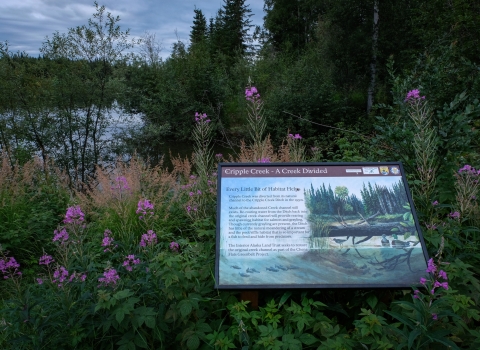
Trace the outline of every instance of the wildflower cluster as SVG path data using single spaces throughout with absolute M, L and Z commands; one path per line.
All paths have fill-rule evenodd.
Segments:
M 103 238 L 101 246 L 104 247 L 105 247 L 104 252 L 111 251 L 110 247 L 114 248 L 118 246 L 113 247 L 113 242 L 114 240 L 112 236 L 111 237 L 112 233 L 110 230 L 106 229 L 104 232 L 104 238 Z
M 53 278 L 52 282 L 56 284 L 57 284 L 58 287 L 62 287 L 65 280 L 68 278 L 69 274 L 68 270 L 65 267 L 61 266 L 54 271 Z
M 103 286 L 105 287 L 112 286 L 116 286 L 117 282 L 121 279 L 120 278 L 117 272 L 114 268 L 109 268 L 103 273 L 103 277 L 99 278 L 98 280 L 100 283 L 99 287 Z
M 48 266 L 50 264 L 55 261 L 52 256 L 45 254 L 39 259 L 39 265 L 44 265 Z
M 420 96 L 420 93 L 418 89 L 415 89 L 408 92 L 404 101 L 406 102 L 410 101 L 419 100 L 424 100 L 425 98 L 425 96 Z
M 426 306 L 431 307 L 434 299 L 440 296 L 436 289 L 441 288 L 445 290 L 449 290 L 448 281 L 447 283 L 448 278 L 447 273 L 443 270 L 439 269 L 432 258 L 428 260 L 426 272 L 432 275 L 430 279 L 423 277 L 420 278 L 420 284 L 424 286 L 429 292 L 426 298 L 418 289 L 414 290 L 413 298 L 416 299 L 421 300 Z M 437 320 L 439 316 L 435 313 L 431 313 L 432 319 Z
M 143 234 L 141 238 L 140 245 L 141 247 L 152 246 L 156 244 L 157 242 L 157 237 L 154 231 L 153 230 L 149 230 L 146 234 Z
M 126 260 L 124 260 L 123 265 L 126 269 L 128 271 L 132 271 L 134 265 L 136 265 L 140 264 L 140 259 L 135 259 L 135 255 L 131 254 L 126 257 Z
M 459 219 L 461 214 L 463 218 L 472 220 L 474 225 L 480 222 L 479 218 L 480 216 L 480 207 L 477 199 L 480 192 L 480 170 L 477 170 L 470 165 L 467 164 L 460 168 L 455 175 L 456 181 L 455 183 L 457 208 L 459 210 L 449 215 L 455 219 Z
M 458 174 L 466 174 L 475 176 L 479 176 L 480 174 L 480 170 L 477 170 L 473 167 L 467 164 L 468 165 L 465 165 L 461 168 L 458 170 Z
M 197 122 L 201 122 L 208 123 L 212 120 L 206 119 L 208 118 L 207 114 L 203 113 L 203 114 L 196 112 L 195 115 L 195 121 Z
M 302 139 L 301 135 L 299 134 L 294 134 L 296 135 L 291 134 L 287 135 L 290 137 L 288 138 L 295 139 Z
M 180 248 L 179 244 L 176 242 L 172 241 L 169 246 L 170 249 L 174 252 L 178 252 Z
M 191 213 L 193 210 L 193 212 L 197 212 L 198 209 L 197 206 L 195 206 L 187 205 L 186 207 L 187 213 Z
M 58 242 L 62 244 L 63 244 L 67 242 L 69 238 L 69 235 L 65 228 L 61 228 L 61 230 L 54 230 L 54 235 L 53 242 L 59 241 Z
M 154 205 L 147 199 L 143 199 L 138 202 L 138 204 L 136 212 L 138 214 L 142 214 L 138 217 L 142 220 L 145 219 L 146 215 L 153 216 L 154 212 Z
M 80 224 L 84 221 L 84 218 L 85 214 L 84 214 L 79 206 L 73 206 L 68 208 L 65 216 L 64 223 L 69 224 L 79 225 Z
M 266 157 L 264 158 L 258 159 L 258 161 L 256 162 L 261 163 L 270 163 L 270 158 Z
M 263 158 L 266 154 L 267 144 L 262 138 L 266 128 L 266 121 L 263 117 L 263 102 L 260 98 L 260 94 L 255 86 L 248 86 L 245 91 L 245 96 L 247 103 L 247 120 L 249 128 L 249 133 L 253 142 L 251 148 L 253 152 L 251 160 L 252 161 Z
M 185 195 L 188 195 L 188 200 L 185 206 L 187 214 L 191 217 L 198 217 L 199 213 L 203 213 L 203 210 L 208 202 L 212 199 L 209 194 L 216 195 L 216 180 L 213 178 L 218 174 L 214 173 L 210 174 L 208 172 L 203 180 L 195 175 L 190 175 L 189 179 L 187 184 L 179 186 L 184 191 Z
M 260 93 L 259 95 L 257 88 L 254 86 L 250 86 L 252 87 L 247 87 L 245 91 L 245 97 L 247 101 L 254 102 L 259 102 L 260 100 Z
M 13 257 L 8 257 L 10 258 L 3 256 L 0 260 L 0 271 L 3 275 L 3 279 L 8 279 L 13 277 L 16 276 L 21 276 L 22 274 L 19 270 L 20 264 L 16 262 L 15 258 Z
M 460 213 L 457 211 L 450 213 L 449 216 L 450 218 L 455 219 L 459 219 L 460 217 Z
M 304 154 L 305 148 L 301 143 L 302 136 L 299 134 L 288 134 L 287 140 L 289 149 L 290 157 L 291 161 L 298 162 L 300 162 L 304 160 Z

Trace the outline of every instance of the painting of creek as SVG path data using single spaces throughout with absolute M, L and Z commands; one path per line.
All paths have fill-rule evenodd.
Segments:
M 235 202 L 235 196 L 226 192 L 230 179 L 225 179 L 226 184 L 222 184 L 222 198 L 231 198 L 221 205 L 221 237 L 218 252 L 219 286 L 224 288 L 245 287 L 265 287 L 269 286 L 288 287 L 295 285 L 318 287 L 409 287 L 426 274 L 426 259 L 401 176 L 384 178 L 380 176 L 347 181 L 341 178 L 320 178 L 282 179 L 282 184 L 274 184 L 270 178 L 253 179 L 235 179 L 235 187 L 244 189 L 240 202 Z

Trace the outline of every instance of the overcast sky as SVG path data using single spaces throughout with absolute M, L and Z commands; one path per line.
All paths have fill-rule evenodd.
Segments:
M 39 50 L 46 36 L 51 37 L 54 32 L 66 33 L 68 29 L 85 24 L 95 11 L 94 0 L 0 0 L 0 42 L 9 42 L 10 52 L 23 51 L 35 57 L 39 55 Z M 223 5 L 223 0 L 98 0 L 99 5 L 105 5 L 107 11 L 121 18 L 120 25 L 122 30 L 130 29 L 131 37 L 142 37 L 146 31 L 156 35 L 156 39 L 163 45 L 162 57 L 166 58 L 171 52 L 172 44 L 178 39 L 188 44 L 190 28 L 192 26 L 195 6 L 201 9 L 208 21 L 210 17 L 214 17 L 218 10 Z M 246 0 L 254 15 L 250 18 L 253 25 L 261 25 L 263 21 L 263 0 Z

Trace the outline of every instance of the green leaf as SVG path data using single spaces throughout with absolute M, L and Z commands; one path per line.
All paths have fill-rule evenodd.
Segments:
M 125 310 L 122 308 L 118 308 L 120 309 L 115 310 L 115 317 L 118 323 L 121 323 L 123 321 L 125 314 Z
M 308 333 L 302 333 L 304 334 L 300 335 L 299 339 L 302 343 L 306 345 L 310 345 L 314 344 L 314 343 L 319 341 L 317 338 L 312 335 Z
M 196 324 L 196 329 L 200 332 L 204 332 L 204 333 L 213 331 L 212 330 L 211 327 L 207 323 L 201 322 Z
M 194 350 L 198 348 L 200 344 L 200 342 L 199 337 L 195 334 L 193 334 L 187 341 L 186 345 L 189 350 Z
M 155 328 L 156 320 L 155 322 L 155 317 L 146 317 L 145 320 L 145 324 L 148 328 L 153 329 Z
M 384 312 L 390 315 L 398 320 L 404 324 L 408 326 L 412 329 L 414 328 L 414 324 L 408 319 L 402 315 L 388 310 L 384 310 Z
M 297 339 L 294 338 L 296 337 L 292 334 L 284 334 L 282 338 L 283 346 L 282 344 L 283 349 L 288 350 L 286 349 L 293 350 L 301 350 L 302 348 L 302 343 Z
M 185 317 L 191 313 L 192 309 L 192 305 L 190 301 L 191 300 L 182 300 L 180 303 L 179 307 L 182 317 Z
M 116 300 L 120 300 L 128 297 L 134 295 L 134 293 L 128 289 L 124 289 L 114 294 L 113 296 Z
M 370 306 L 372 310 L 374 309 L 378 302 L 378 300 L 376 296 L 375 295 L 371 295 L 367 298 L 367 302 L 369 306 Z
M 283 294 L 279 302 L 278 307 L 280 308 L 288 299 L 290 297 L 292 293 L 291 292 L 287 292 Z
M 118 347 L 118 350 L 136 350 L 136 346 L 135 346 L 134 342 L 130 341 L 129 342 Z
M 134 339 L 134 342 L 138 347 L 148 349 L 148 345 L 145 338 L 143 337 L 139 334 L 137 334 Z
M 408 348 L 411 349 L 413 344 L 413 343 L 417 337 L 421 334 L 421 330 L 417 328 L 418 329 L 413 330 L 410 334 L 408 338 Z

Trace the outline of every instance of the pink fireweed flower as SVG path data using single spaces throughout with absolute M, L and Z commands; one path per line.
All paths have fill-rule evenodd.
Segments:
M 454 212 L 449 214 L 449 218 L 450 217 L 454 219 L 459 219 L 460 217 L 460 213 L 456 211 Z
M 104 249 L 104 252 L 111 251 L 109 247 L 111 247 L 113 244 L 114 239 L 111 236 L 112 232 L 110 230 L 106 229 L 104 232 L 104 238 L 103 238 L 101 246 L 104 247 L 108 247 Z M 114 248 L 117 246 L 113 247 Z
M 268 158 L 262 158 L 257 161 L 259 163 L 270 163 L 270 158 L 266 157 Z
M 0 272 L 4 275 L 3 278 L 6 279 L 16 276 L 21 276 L 22 274 L 18 269 L 20 268 L 20 264 L 16 261 L 14 257 L 5 257 L 0 259 Z
M 143 234 L 141 238 L 140 245 L 141 247 L 152 246 L 157 243 L 157 237 L 154 231 L 153 230 L 149 230 L 146 234 Z
M 438 320 L 438 315 L 436 313 L 432 313 L 432 319 L 434 320 Z
M 80 206 L 73 206 L 68 208 L 65 216 L 64 223 L 69 224 L 79 224 L 83 222 L 85 214 L 82 212 Z
M 442 283 L 438 281 L 435 281 L 434 286 L 436 288 L 441 287 L 447 290 L 448 290 L 448 282 L 444 282 Z
M 432 206 L 435 206 L 439 204 L 440 203 L 436 200 L 437 201 L 432 202 Z
M 59 243 L 63 244 L 67 242 L 69 238 L 69 236 L 65 228 L 62 228 L 60 231 L 56 230 L 54 230 L 54 235 L 53 242 L 58 241 L 59 241 Z
M 458 171 L 459 174 L 465 173 L 468 174 L 475 176 L 479 175 L 480 174 L 480 170 L 477 171 L 476 169 L 471 166 L 467 164 L 468 165 L 465 165 L 461 168 Z
M 169 246 L 172 251 L 174 252 L 178 252 L 180 247 L 178 243 L 173 241 L 172 241 Z
M 423 285 L 425 285 L 425 284 L 427 280 L 425 278 L 421 277 L 420 279 L 420 283 Z
M 199 123 L 202 122 L 207 123 L 211 121 L 208 119 L 207 118 L 207 114 L 203 114 L 196 112 L 195 115 L 195 121 Z
M 296 135 L 290 134 L 288 136 L 293 139 L 302 139 L 301 135 L 299 134 L 294 134 Z
M 43 279 L 41 278 L 36 278 L 37 283 L 40 285 L 44 284 L 43 283 Z
M 425 98 L 425 96 L 420 96 L 420 93 L 418 89 L 415 89 L 408 92 L 406 97 L 404 101 L 406 102 L 408 101 L 421 100 L 419 99 L 424 100 Z
M 251 86 L 253 87 L 246 88 L 245 92 L 245 96 L 246 100 L 251 102 L 260 101 L 260 95 L 258 92 L 258 91 L 255 86 Z
M 433 261 L 433 258 L 432 258 L 428 260 L 428 266 L 426 270 L 427 273 L 435 273 L 437 270 L 437 268 Z
M 151 216 L 153 216 L 154 212 L 154 205 L 147 199 L 143 199 L 138 202 L 137 210 L 136 212 L 137 214 L 141 214 L 139 217 L 140 220 L 144 219 L 147 214 Z
M 41 257 L 40 257 L 39 261 L 39 265 L 47 265 L 47 266 L 51 263 L 55 261 L 52 256 L 46 254 Z
M 442 270 L 439 271 L 439 276 L 446 280 L 448 279 L 447 276 L 446 272 Z
M 69 274 L 68 270 L 65 267 L 61 266 L 54 271 L 53 278 L 52 282 L 57 284 L 58 287 L 62 287 L 63 286 L 63 282 L 68 278 Z
M 125 267 L 127 271 L 132 271 L 134 265 L 136 265 L 140 264 L 140 259 L 135 259 L 135 257 L 133 254 L 127 256 L 125 261 L 123 262 L 123 266 Z
M 419 299 L 419 295 L 417 295 L 421 292 L 419 290 L 415 290 L 414 293 L 414 294 L 413 298 L 418 299 Z
M 103 277 L 99 278 L 98 280 L 100 283 L 99 287 L 102 286 L 106 286 L 104 287 L 111 286 L 115 286 L 120 279 L 116 270 L 112 268 L 108 268 L 103 274 Z

